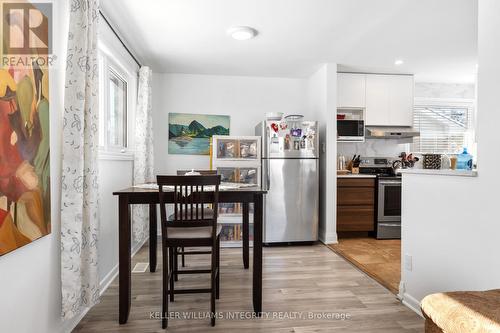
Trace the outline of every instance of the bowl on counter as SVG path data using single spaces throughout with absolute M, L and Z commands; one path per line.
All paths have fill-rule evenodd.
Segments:
M 289 121 L 299 121 L 303 120 L 304 116 L 299 114 L 293 114 L 285 116 L 285 119 Z
M 280 120 L 283 118 L 284 113 L 280 112 L 269 112 L 267 113 L 266 114 L 266 119 L 269 120 L 279 121 Z

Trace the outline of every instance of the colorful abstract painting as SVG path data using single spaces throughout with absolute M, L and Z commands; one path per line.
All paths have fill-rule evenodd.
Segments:
M 205 155 L 209 155 L 210 151 L 210 140 L 213 135 L 229 135 L 230 116 L 221 115 L 190 114 L 180 113 L 169 113 L 169 129 L 168 152 L 170 154 Z
M 0 256 L 19 248 L 51 232 L 50 211 L 49 103 L 49 88 L 48 67 L 39 65 L 39 61 L 47 61 L 47 56 L 33 53 L 34 57 L 23 56 L 17 59 L 29 59 L 29 63 L 16 66 L 4 66 L 0 68 Z M 3 45 L 5 50 L 6 41 L 4 35 Z

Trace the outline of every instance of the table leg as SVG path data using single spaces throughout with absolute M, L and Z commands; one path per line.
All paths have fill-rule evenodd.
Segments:
M 149 207 L 149 252 L 150 272 L 155 272 L 157 265 L 157 209 L 156 204 L 150 204 Z
M 247 269 L 249 268 L 249 203 L 247 202 L 243 202 L 242 205 L 242 212 L 243 220 L 242 218 L 243 234 L 242 236 L 243 240 L 243 260 L 244 268 Z
M 128 196 L 126 195 L 119 195 L 119 221 L 118 219 L 119 226 L 119 323 L 124 324 L 127 322 L 130 310 L 131 302 L 131 223 Z
M 260 317 L 262 310 L 262 241 L 263 207 L 263 194 L 254 194 L 254 232 L 253 255 L 253 298 L 254 312 Z

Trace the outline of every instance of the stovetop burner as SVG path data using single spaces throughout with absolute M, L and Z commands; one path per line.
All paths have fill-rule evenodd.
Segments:
M 397 176 L 392 168 L 381 168 L 365 167 L 361 167 L 361 165 L 359 170 L 360 174 L 365 174 L 376 175 L 380 177 L 386 177 Z
M 362 174 L 367 174 L 376 175 L 379 177 L 397 177 L 396 173 L 392 166 L 394 158 L 384 157 L 363 157 L 360 164 L 359 171 Z

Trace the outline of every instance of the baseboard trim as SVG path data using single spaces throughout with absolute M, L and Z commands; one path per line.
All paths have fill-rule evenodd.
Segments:
M 423 317 L 420 307 L 420 302 L 412 296 L 408 294 L 406 292 L 402 294 L 402 303 L 406 306 L 412 310 L 420 316 Z
M 100 282 L 100 295 L 101 297 L 111 284 L 116 277 L 118 276 L 119 272 L 119 266 L 117 263 L 104 277 Z M 64 322 L 62 329 L 62 332 L 69 333 L 73 331 L 80 322 L 85 316 L 92 307 L 87 307 L 77 316 Z M 149 238 L 147 236 L 144 240 L 136 244 L 133 248 L 131 252 L 131 257 L 134 257 L 137 252 L 142 248 Z
M 149 236 L 142 241 L 137 244 L 132 249 L 131 253 L 131 257 L 134 257 L 136 253 L 140 250 L 149 239 Z
M 402 302 L 403 300 L 403 296 L 405 292 L 406 288 L 405 290 L 405 283 L 401 280 L 400 279 L 398 294 L 396 295 L 398 299 Z
M 90 307 L 86 307 L 80 314 L 68 320 L 64 320 L 61 331 L 65 333 L 69 333 L 73 331 L 75 328 L 85 316 L 88 312 L 90 309 Z
M 100 282 L 100 296 L 102 296 L 112 282 L 116 277 L 118 274 L 118 264 L 116 264 L 111 270 Z
M 119 271 L 119 266 L 117 263 L 111 270 L 100 282 L 100 296 L 102 296 L 109 286 L 118 275 Z M 131 251 L 131 257 L 134 257 L 137 252 L 141 249 L 148 240 L 148 236 L 146 239 L 145 239 L 134 246 L 134 247 Z
M 338 240 L 337 233 L 333 233 L 335 234 L 326 235 L 326 237 L 323 237 L 323 235 L 319 235 L 319 239 L 322 243 L 326 245 L 330 244 L 334 244 L 338 243 Z

